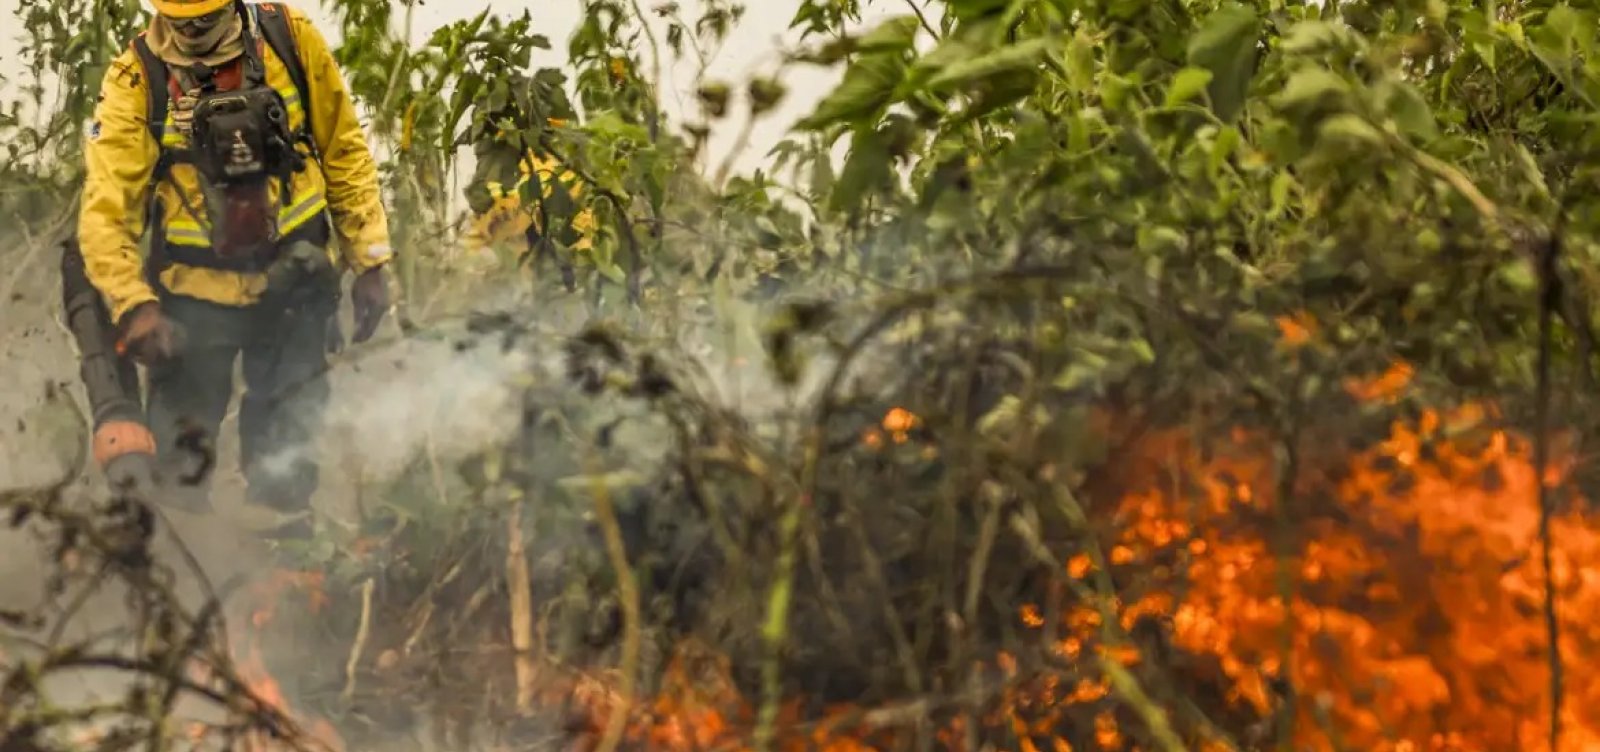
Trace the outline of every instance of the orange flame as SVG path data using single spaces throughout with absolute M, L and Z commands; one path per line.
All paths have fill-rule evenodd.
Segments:
M 1284 345 L 1288 348 L 1298 348 L 1310 343 L 1316 332 L 1316 321 L 1305 312 L 1299 312 L 1293 315 L 1277 317 L 1276 322 Z
M 1206 463 L 1181 435 L 1163 436 L 1148 456 L 1178 456 L 1200 492 L 1182 495 L 1160 486 L 1130 494 L 1120 504 L 1121 533 L 1112 563 L 1145 568 L 1158 583 L 1123 609 L 1126 622 L 1142 614 L 1171 616 L 1178 647 L 1215 658 L 1231 686 L 1230 699 L 1267 714 L 1281 702 L 1269 688 L 1273 680 L 1286 677 L 1296 688 L 1299 748 L 1332 750 L 1328 727 L 1335 727 L 1344 749 L 1434 749 L 1489 750 L 1548 748 L 1547 646 L 1541 614 L 1545 585 L 1538 558 L 1537 474 L 1527 445 L 1502 432 L 1489 433 L 1476 443 L 1444 434 L 1479 422 L 1487 411 L 1471 406 L 1448 415 L 1427 412 L 1415 425 L 1395 423 L 1388 440 L 1357 458 L 1331 489 L 1330 509 L 1295 522 L 1296 530 L 1276 531 L 1241 524 L 1247 518 L 1269 519 L 1278 502 L 1271 455 L 1246 441 Z M 1553 570 L 1567 666 L 1593 665 L 1600 657 L 1600 634 L 1585 615 L 1600 607 L 1600 526 L 1571 513 L 1553 522 L 1557 548 Z M 1600 750 L 1600 681 L 1589 672 L 1567 672 L 1562 750 Z M 1411 371 L 1399 366 L 1362 393 L 1381 400 L 1394 397 Z M 1297 489 L 1296 509 L 1312 503 L 1314 490 Z M 1186 554 L 1187 566 L 1165 566 L 1176 550 Z M 1563 469 L 1553 468 L 1544 481 L 1558 482 Z
M 253 609 L 242 655 L 235 656 L 235 665 L 241 678 L 259 700 L 273 710 L 290 719 L 301 720 L 287 699 L 280 684 L 268 669 L 263 655 L 262 638 L 276 616 L 277 606 L 290 590 L 297 590 L 304 593 L 308 610 L 316 614 L 328 605 L 329 599 L 324 589 L 325 575 L 319 572 L 296 571 L 279 569 L 271 571 L 266 579 L 253 588 Z M 305 732 L 311 740 L 326 749 L 336 752 L 344 749 L 343 741 L 332 724 L 321 718 L 311 718 Z M 244 752 L 266 752 L 281 747 L 269 739 L 254 738 L 243 741 Z

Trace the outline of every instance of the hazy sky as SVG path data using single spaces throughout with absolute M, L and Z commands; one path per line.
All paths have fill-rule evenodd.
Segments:
M 745 19 L 712 62 L 712 76 L 730 81 L 738 91 L 751 76 L 773 70 L 778 62 L 776 53 L 784 39 L 795 39 L 785 31 L 799 0 L 746 0 L 747 13 Z M 474 15 L 486 7 L 497 13 L 517 14 L 526 9 L 532 11 L 538 31 L 551 39 L 553 49 L 534 61 L 539 65 L 559 65 L 565 58 L 566 41 L 579 17 L 580 0 L 432 0 L 417 8 L 413 40 L 424 40 L 431 31 L 444 24 Z M 755 127 L 750 147 L 736 164 L 741 172 L 759 165 L 765 153 L 783 137 L 789 126 L 837 82 L 839 71 L 805 66 L 790 69 L 784 77 L 792 92 L 784 104 Z M 696 63 L 688 59 L 669 72 L 663 104 L 675 122 L 683 122 L 682 112 L 693 113 Z M 12 14 L 20 5 L 34 0 L 0 0 L 0 72 L 14 76 L 18 71 L 16 36 L 22 32 Z M 713 168 L 728 153 L 742 120 L 736 118 L 723 123 L 712 135 Z M 869 0 L 863 24 L 871 24 L 888 15 L 908 12 L 902 0 Z M 322 23 L 324 32 L 336 43 L 337 31 L 319 0 L 299 0 L 293 3 Z M 699 0 L 678 0 L 684 17 L 692 21 L 698 16 Z M 662 0 L 639 0 L 647 10 Z

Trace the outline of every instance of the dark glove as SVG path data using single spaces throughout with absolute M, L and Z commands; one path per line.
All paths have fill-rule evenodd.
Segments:
M 173 323 L 162 314 L 159 303 L 151 301 L 139 305 L 122 318 L 120 348 L 140 363 L 147 366 L 173 356 L 176 348 L 176 332 Z
M 389 290 L 382 266 L 368 270 L 357 277 L 352 286 L 351 294 L 355 329 L 351 341 L 357 344 L 365 342 L 373 336 L 390 307 Z

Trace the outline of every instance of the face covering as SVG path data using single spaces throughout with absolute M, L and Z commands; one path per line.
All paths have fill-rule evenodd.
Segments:
M 155 17 L 146 40 L 157 56 L 170 65 L 185 67 L 198 63 L 215 67 L 231 61 L 243 54 L 243 18 L 232 6 L 197 19 L 177 19 L 159 15 Z

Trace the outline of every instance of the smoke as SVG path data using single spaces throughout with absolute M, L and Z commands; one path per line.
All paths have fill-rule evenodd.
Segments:
M 381 351 L 333 374 L 335 398 L 328 410 L 326 427 L 327 445 L 339 468 L 358 468 L 361 474 L 373 479 L 391 476 L 404 469 L 424 449 L 455 457 L 505 439 L 515 427 L 519 380 L 533 371 L 535 355 L 526 347 L 502 348 L 489 341 L 409 340 L 384 347 Z
M 646 319 L 620 300 L 592 310 L 581 292 L 534 301 L 504 290 L 481 293 L 471 318 L 431 325 L 424 334 L 354 350 L 332 371 L 334 397 L 328 409 L 319 463 L 351 481 L 382 482 L 423 461 L 449 462 L 506 441 L 518 429 L 523 397 L 530 388 L 547 393 L 557 402 L 574 403 L 580 397 L 565 375 L 565 344 L 586 325 L 604 322 L 636 339 L 638 345 L 680 366 L 707 400 L 737 409 L 747 416 L 771 415 L 801 405 L 832 365 L 825 353 L 807 361 L 800 387 L 791 392 L 771 372 L 762 340 L 763 327 L 780 308 L 780 301 L 754 302 L 727 297 L 697 301 L 676 311 L 657 305 Z M 512 339 L 499 327 L 477 332 L 471 321 L 504 320 L 520 333 Z M 577 474 L 580 468 L 551 468 L 551 472 Z

